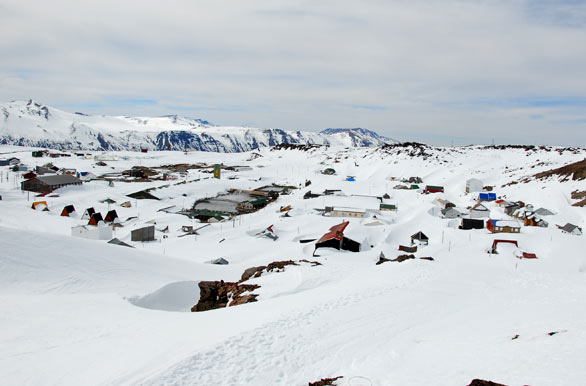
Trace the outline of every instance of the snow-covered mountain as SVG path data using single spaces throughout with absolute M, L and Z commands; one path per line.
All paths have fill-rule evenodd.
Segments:
M 208 121 L 172 115 L 157 117 L 95 116 L 79 113 L 69 113 L 31 101 L 15 101 L 0 105 L 0 144 L 43 147 L 57 149 L 114 150 L 128 150 L 140 148 L 163 150 L 182 150 L 189 149 L 203 151 L 228 152 L 240 152 L 280 144 L 317 144 L 359 147 L 379 146 L 397 142 L 366 129 L 328 129 L 319 133 L 303 131 L 294 131 L 245 127 L 227 127 L 211 125 Z

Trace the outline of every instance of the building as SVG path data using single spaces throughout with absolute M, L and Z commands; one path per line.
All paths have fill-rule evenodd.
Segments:
M 579 227 L 575 225 L 568 223 L 562 227 L 561 228 L 562 231 L 573 235 L 582 235 L 582 229 Z
M 497 220 L 491 219 L 487 221 L 486 228 L 492 233 L 520 233 L 520 228 L 521 228 L 520 224 L 516 221 L 504 220 Z
M 415 244 L 416 240 L 419 243 L 427 245 L 429 242 L 429 238 L 422 232 L 420 231 L 415 234 L 411 236 L 411 243 L 414 244 Z
M 463 214 L 454 207 L 449 206 L 441 210 L 442 216 L 444 218 L 451 219 L 458 218 L 462 217 Z
M 439 186 L 427 185 L 424 191 L 424 193 L 428 194 L 431 193 L 444 193 L 444 188 L 443 186 Z
M 480 179 L 471 178 L 466 181 L 466 190 L 465 188 L 466 193 L 480 192 L 483 191 L 483 183 Z
M 488 192 L 482 192 L 484 193 L 479 193 L 478 198 L 479 201 L 496 201 L 497 198 L 496 193 Z
M 340 250 L 348 250 L 354 252 L 359 252 L 360 250 L 361 244 L 344 236 L 344 232 L 345 228 L 349 225 L 349 220 L 341 223 L 330 228 L 330 231 L 323 235 L 316 243 L 314 253 L 315 255 L 315 250 L 322 247 L 327 247 L 334 248 Z
M 131 231 L 131 241 L 154 241 L 155 239 L 155 225 L 145 227 L 141 228 Z
M 325 216 L 336 217 L 355 217 L 362 218 L 367 217 L 366 211 L 363 209 L 354 208 L 340 207 L 326 207 L 324 214 Z
M 99 226 L 101 222 L 103 225 L 104 221 L 102 215 L 98 212 L 99 213 L 94 213 L 89 220 L 87 225 L 98 226 Z
M 95 209 L 92 207 L 88 208 L 83 212 L 81 219 L 84 220 L 89 220 L 95 212 Z
M 475 205 L 470 209 L 470 218 L 489 218 L 490 216 L 490 210 L 486 207 L 480 203 L 479 203 Z
M 41 193 L 49 193 L 55 190 L 65 186 L 76 185 L 81 185 L 83 181 L 71 175 L 52 175 L 50 176 L 40 176 L 26 180 L 21 183 L 21 189 L 25 191 L 31 191 Z
M 69 217 L 76 212 L 75 211 L 74 205 L 69 205 L 65 206 L 61 213 L 61 216 L 68 217 Z
M 80 225 L 82 226 L 71 227 L 71 235 L 75 237 L 79 237 L 88 239 L 99 240 L 108 240 L 112 239 L 112 228 L 108 226 L 90 226 Z
M 396 211 L 398 210 L 397 205 L 393 204 L 385 204 L 381 203 L 379 207 L 379 210 L 386 211 Z
M 480 219 L 471 219 L 463 218 L 461 224 L 458 228 L 464 230 L 479 229 L 483 229 L 484 227 L 484 220 Z

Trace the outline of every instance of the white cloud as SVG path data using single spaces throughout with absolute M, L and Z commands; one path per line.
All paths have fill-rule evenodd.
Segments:
M 495 136 L 505 141 L 517 141 L 536 135 L 547 143 L 576 143 L 576 138 L 586 146 L 585 113 L 583 104 L 553 108 L 536 114 L 531 105 L 489 103 L 495 100 L 508 101 L 517 98 L 586 98 L 586 14 L 583 2 L 521 1 L 278 1 L 112 1 L 86 2 L 55 0 L 48 2 L 17 2 L 0 0 L 0 53 L 0 100 L 34 98 L 50 105 L 77 105 L 92 113 L 145 114 L 184 113 L 220 123 L 306 129 L 358 126 L 378 129 L 381 133 L 410 140 L 409 133 L 418 138 L 459 137 L 487 142 Z M 122 99 L 153 99 L 157 104 L 116 104 Z

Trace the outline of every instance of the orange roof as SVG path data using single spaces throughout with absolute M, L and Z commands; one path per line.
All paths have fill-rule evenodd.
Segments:
M 334 226 L 330 228 L 330 231 L 323 235 L 317 242 L 318 243 L 329 240 L 333 238 L 340 240 L 344 239 L 343 238 L 343 233 L 345 229 L 349 224 L 349 221 L 346 221 Z

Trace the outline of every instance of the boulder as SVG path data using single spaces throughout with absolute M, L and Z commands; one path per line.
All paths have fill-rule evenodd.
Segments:
M 222 281 L 201 281 L 198 285 L 200 289 L 200 297 L 199 301 L 190 311 L 197 312 L 243 304 L 257 301 L 258 294 L 250 294 L 245 292 L 251 292 L 260 287 L 259 285 L 251 284 L 242 284 L 235 282 L 226 282 Z

